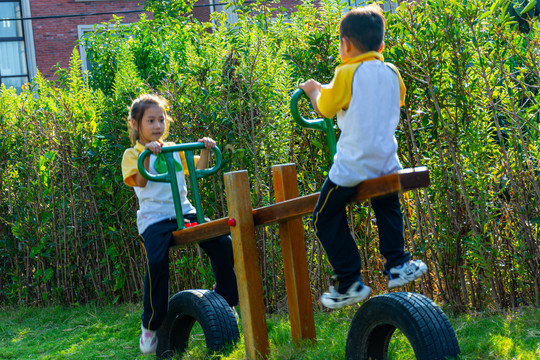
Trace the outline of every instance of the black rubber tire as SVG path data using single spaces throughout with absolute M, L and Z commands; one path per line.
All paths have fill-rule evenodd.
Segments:
M 204 333 L 207 349 L 211 352 L 220 352 L 235 344 L 239 340 L 240 335 L 235 316 L 225 299 L 214 291 L 193 289 L 179 292 L 170 298 L 167 316 L 158 332 L 158 346 L 156 352 L 157 358 L 168 358 L 174 355 L 183 353 L 187 348 L 191 331 L 195 322 L 199 322 Z
M 414 293 L 398 292 L 374 297 L 365 302 L 357 311 L 351 323 L 346 344 L 346 360 L 386 360 L 388 355 L 388 346 L 396 328 L 400 330 L 407 338 L 413 349 L 417 360 L 444 360 L 457 358 L 460 351 L 455 333 L 447 317 L 433 301 L 422 295 Z

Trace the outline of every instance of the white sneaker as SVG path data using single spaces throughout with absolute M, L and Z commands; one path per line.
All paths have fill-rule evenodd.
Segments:
M 157 335 L 157 331 L 148 330 L 141 325 L 141 331 L 142 329 L 140 340 L 140 349 L 143 354 L 152 354 L 156 352 L 158 340 Z
M 234 306 L 230 306 L 232 312 L 235 318 L 236 322 L 240 321 L 239 320 L 239 315 L 236 310 Z
M 326 307 L 333 309 L 337 309 L 349 305 L 360 302 L 367 298 L 371 291 L 370 287 L 364 285 L 360 282 L 354 282 L 349 288 L 346 293 L 342 294 L 335 290 L 334 286 L 330 286 L 329 292 L 323 293 L 320 300 L 322 304 Z
M 389 278 L 388 287 L 390 289 L 406 285 L 406 284 L 419 278 L 425 273 L 427 272 L 427 265 L 420 260 L 414 261 L 410 260 L 400 266 L 391 268 L 389 271 L 385 271 Z

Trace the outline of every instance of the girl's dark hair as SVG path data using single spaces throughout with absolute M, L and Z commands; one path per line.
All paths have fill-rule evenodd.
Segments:
M 139 134 L 136 128 L 132 126 L 131 120 L 134 120 L 137 125 L 137 128 L 139 128 L 145 111 L 149 108 L 153 106 L 159 106 L 163 110 L 165 117 L 165 125 L 166 123 L 165 131 L 162 137 L 163 140 L 167 137 L 169 128 L 169 122 L 173 120 L 169 118 L 167 114 L 167 110 L 169 105 L 167 100 L 159 96 L 151 94 L 144 94 L 141 95 L 133 101 L 130 108 L 130 112 L 128 118 L 128 126 L 129 134 L 132 145 L 135 145 L 136 141 L 139 140 Z
M 367 6 L 349 11 L 342 19 L 340 25 L 340 37 L 348 39 L 356 48 L 362 52 L 375 51 L 379 50 L 383 42 L 385 31 L 385 26 L 386 22 L 380 7 L 376 4 L 372 4 Z

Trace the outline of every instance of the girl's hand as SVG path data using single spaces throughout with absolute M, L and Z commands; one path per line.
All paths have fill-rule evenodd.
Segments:
M 161 149 L 162 145 L 163 144 L 157 141 L 153 141 L 148 143 L 144 144 L 144 148 L 150 150 L 154 155 L 158 155 L 163 150 Z M 145 187 L 147 184 L 148 180 L 143 177 L 138 171 L 135 175 L 133 175 L 136 184 L 140 187 Z M 147 156 L 144 160 L 144 166 L 147 172 L 149 170 L 150 156 Z
M 208 167 L 209 159 L 209 150 L 216 146 L 216 145 L 215 141 L 211 138 L 207 137 L 202 137 L 204 138 L 198 139 L 198 142 L 203 142 L 205 146 L 205 149 L 202 149 L 200 155 L 199 160 L 197 164 L 197 169 L 205 169 Z
M 153 141 L 146 144 L 145 145 L 145 149 L 149 149 L 155 155 L 157 155 L 162 152 L 161 151 L 162 144 L 160 142 L 156 141 Z
M 212 138 L 206 137 L 204 137 L 201 139 L 196 140 L 199 142 L 203 142 L 205 146 L 206 149 L 213 149 L 211 148 L 215 147 L 216 143 Z

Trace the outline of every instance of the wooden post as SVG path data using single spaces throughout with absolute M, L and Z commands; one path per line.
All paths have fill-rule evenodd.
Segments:
M 293 341 L 307 340 L 316 341 L 312 300 L 307 262 L 307 257 L 304 239 L 304 229 L 301 217 L 279 221 L 279 229 L 283 258 L 285 278 L 292 337 Z M 294 163 L 272 166 L 273 179 L 276 203 L 299 197 L 296 168 Z
M 235 262 L 235 269 L 237 278 L 240 306 L 247 359 L 252 360 L 262 358 L 266 359 L 270 352 L 267 329 L 260 268 L 259 264 L 254 222 L 253 218 L 249 183 L 247 171 L 228 172 L 224 175 L 229 218 L 235 220 L 235 224 L 230 226 Z

